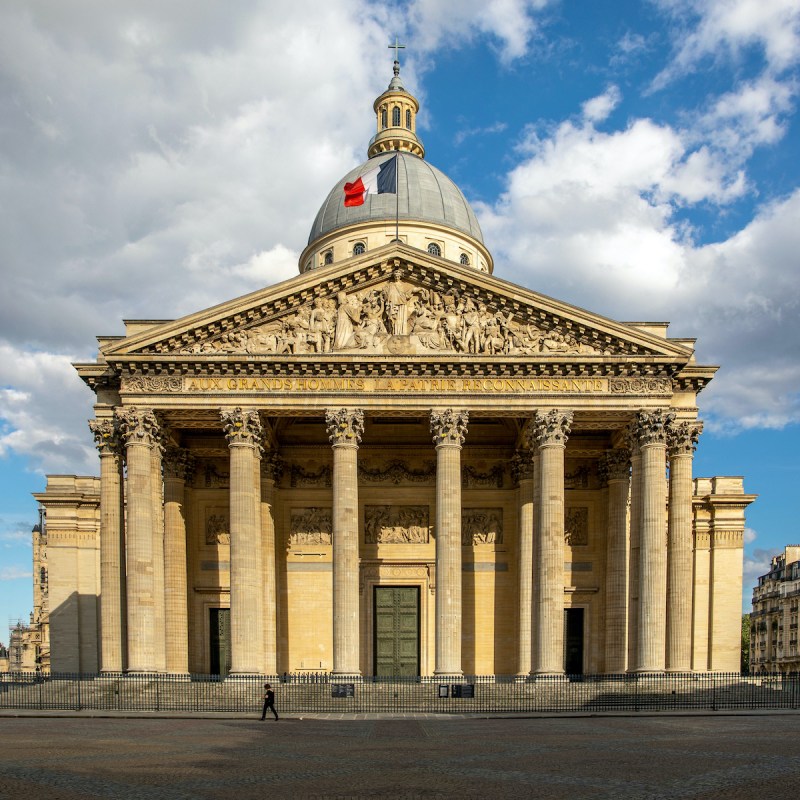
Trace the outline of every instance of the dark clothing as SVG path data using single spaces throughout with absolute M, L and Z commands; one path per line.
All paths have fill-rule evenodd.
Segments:
M 277 721 L 279 718 L 274 705 L 274 691 L 270 689 L 266 691 L 264 698 L 264 703 L 261 720 L 263 721 L 266 718 L 267 710 L 270 709 Z

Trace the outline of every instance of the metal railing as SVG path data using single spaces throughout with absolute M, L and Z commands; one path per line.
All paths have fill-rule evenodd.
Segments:
M 203 675 L 98 675 L 12 673 L 0 675 L 0 709 L 127 711 L 219 712 L 259 713 L 266 679 L 272 683 L 279 713 L 481 713 L 649 711 L 752 709 L 798 709 L 800 705 L 800 675 L 678 674 L 573 676 L 550 678 L 520 679 L 515 676 L 466 676 L 455 681 L 433 677 L 389 678 L 363 678 L 342 682 L 326 673 L 285 674 L 279 677 L 227 677 Z

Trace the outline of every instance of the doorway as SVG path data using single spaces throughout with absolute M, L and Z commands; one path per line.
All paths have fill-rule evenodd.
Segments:
M 210 618 L 210 674 L 225 677 L 230 672 L 231 662 L 230 617 L 230 609 L 226 608 L 209 608 Z
M 564 650 L 565 654 L 564 661 L 564 667 L 566 675 L 582 675 L 584 671 L 583 665 L 584 657 L 584 608 L 567 608 L 565 612 Z
M 418 676 L 420 668 L 420 590 L 418 586 L 375 586 L 373 590 L 374 615 L 373 648 L 374 676 Z

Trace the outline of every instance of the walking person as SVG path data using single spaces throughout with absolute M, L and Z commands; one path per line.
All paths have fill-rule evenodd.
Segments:
M 279 718 L 274 704 L 275 698 L 274 692 L 269 683 L 265 683 L 264 686 L 265 693 L 264 694 L 264 703 L 261 720 L 261 721 L 265 721 L 267 711 L 269 708 L 274 715 L 276 722 Z

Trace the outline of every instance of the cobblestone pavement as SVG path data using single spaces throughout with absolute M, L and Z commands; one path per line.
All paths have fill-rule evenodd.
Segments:
M 438 717 L 422 715 L 394 718 L 337 719 L 333 714 L 264 721 L 233 716 L 208 718 L 131 718 L 0 716 L 0 798 L 62 800 L 85 798 L 205 800 L 246 800 L 265 797 L 329 800 L 452 798 L 571 798 L 691 799 L 796 798 L 800 795 L 800 713 L 724 716 L 618 716 L 527 718 Z

